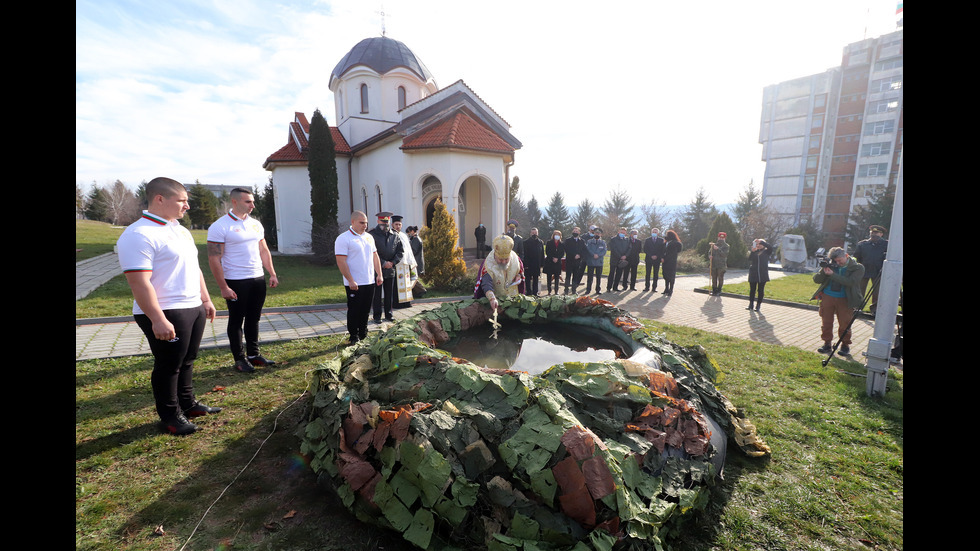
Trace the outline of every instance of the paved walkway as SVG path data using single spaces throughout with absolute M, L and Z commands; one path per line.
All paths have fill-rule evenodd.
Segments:
M 746 311 L 747 299 L 735 295 L 711 296 L 698 289 L 708 284 L 707 276 L 678 276 L 673 296 L 667 297 L 659 293 L 636 291 L 603 293 L 599 296 L 641 318 L 701 329 L 734 337 L 815 351 L 821 345 L 819 317 L 815 309 L 795 305 L 764 302 L 760 312 Z M 260 342 L 267 342 L 305 338 L 346 332 L 346 305 L 325 305 L 284 308 L 265 308 L 260 324 Z M 76 320 L 76 360 L 124 356 L 150 353 L 146 339 L 131 317 L 91 320 Z M 76 297 L 83 297 L 107 280 L 120 273 L 116 254 L 108 254 L 76 264 Z M 852 358 L 863 363 L 868 341 L 873 337 L 873 319 L 860 318 L 853 323 Z M 219 311 L 214 323 L 208 325 L 201 348 L 228 347 L 226 312 Z M 395 320 L 406 319 L 447 299 L 416 300 L 411 308 L 395 310 Z M 734 270 L 727 273 L 726 282 L 746 281 L 746 271 Z M 782 277 L 782 271 L 770 270 L 771 278 Z M 369 325 L 369 330 L 384 326 Z

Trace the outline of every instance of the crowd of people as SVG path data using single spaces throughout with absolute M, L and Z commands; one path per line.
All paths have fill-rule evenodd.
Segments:
M 222 411 L 197 401 L 192 381 L 193 367 L 207 320 L 213 321 L 216 314 L 197 257 L 197 249 L 190 232 L 178 222 L 189 209 L 187 188 L 171 178 L 155 178 L 145 185 L 148 205 L 141 219 L 126 228 L 117 242 L 119 262 L 134 296 L 133 316 L 148 340 L 154 360 L 150 381 L 162 430 L 181 436 L 200 429 L 189 419 Z M 499 298 L 516 295 L 576 294 L 586 275 L 585 294 L 601 294 L 604 267 L 609 254 L 606 292 L 636 291 L 641 256 L 645 262 L 644 291 L 657 292 L 662 278 L 664 296 L 673 294 L 678 255 L 684 246 L 675 231 L 655 229 L 643 240 L 636 229 L 621 228 L 606 242 L 602 228 L 590 226 L 584 236 L 576 226 L 566 238 L 556 229 L 545 242 L 532 227 L 526 240 L 517 232 L 517 220 L 509 220 L 505 233 L 494 238 L 477 274 L 474 298 L 488 297 L 491 307 L 497 308 Z M 336 238 L 333 249 L 346 292 L 349 345 L 365 339 L 371 313 L 375 324 L 393 320 L 393 309 L 410 306 L 426 268 L 417 225 L 403 229 L 403 216 L 379 211 L 376 226 L 370 229 L 367 214 L 357 210 L 351 214 L 350 226 Z M 208 264 L 228 308 L 228 337 L 235 370 L 246 373 L 277 364 L 260 353 L 258 326 L 268 287 L 278 287 L 279 280 L 261 223 L 250 215 L 255 206 L 253 193 L 244 187 L 232 190 L 230 211 L 209 226 L 207 238 Z M 877 285 L 887 249 L 883 226 L 871 226 L 869 238 L 857 244 L 854 258 L 839 247 L 830 248 L 826 264 L 814 275 L 824 346 L 817 351 L 831 353 L 836 319 L 842 355 L 849 355 L 851 319 L 862 304 L 870 281 L 873 309 L 877 304 Z M 760 311 L 773 246 L 761 239 L 754 240 L 749 255 L 749 310 Z M 723 231 L 709 247 L 712 294 L 720 294 L 730 249 Z M 475 230 L 479 258 L 486 249 L 486 228 L 481 224 Z M 539 280 L 542 272 L 547 282 L 542 291 Z
M 587 234 L 582 235 L 580 227 L 574 227 L 568 237 L 563 237 L 562 231 L 555 229 L 547 241 L 540 240 L 538 228 L 530 228 L 529 239 L 523 239 L 517 230 L 518 221 L 509 219 L 505 236 L 510 238 L 511 248 L 522 268 L 526 281 L 527 295 L 544 296 L 555 294 L 577 294 L 585 279 L 585 294 L 601 294 L 603 277 L 608 255 L 609 272 L 606 276 L 605 292 L 637 291 L 640 259 L 645 260 L 644 291 L 657 292 L 663 278 L 663 294 L 670 296 L 675 281 L 678 255 L 684 247 L 676 232 L 669 230 L 662 237 L 658 228 L 654 228 L 649 237 L 641 238 L 638 229 L 619 228 L 617 233 L 607 241 L 603 239 L 603 229 L 593 225 L 589 226 Z M 482 225 L 475 232 L 478 239 L 486 233 Z M 539 284 L 542 273 L 547 281 L 543 287 Z M 482 256 L 482 249 L 478 244 L 477 255 Z

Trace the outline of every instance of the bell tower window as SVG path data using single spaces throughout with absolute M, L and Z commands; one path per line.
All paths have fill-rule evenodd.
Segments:
M 361 113 L 364 114 L 369 112 L 368 94 L 368 89 L 367 85 L 362 83 L 360 86 Z

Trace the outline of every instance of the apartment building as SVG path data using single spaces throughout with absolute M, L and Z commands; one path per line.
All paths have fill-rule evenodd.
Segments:
M 784 216 L 791 226 L 811 219 L 829 238 L 824 246 L 843 245 L 849 215 L 857 208 L 883 193 L 897 178 L 903 139 L 903 29 L 844 46 L 841 65 L 816 74 L 768 86 L 764 89 L 759 141 L 763 146 L 762 159 L 766 164 L 762 195 L 763 203 Z

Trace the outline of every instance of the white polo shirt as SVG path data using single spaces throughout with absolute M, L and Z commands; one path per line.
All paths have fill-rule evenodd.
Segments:
M 198 262 L 198 251 L 190 232 L 176 220 L 168 221 L 143 210 L 143 216 L 125 229 L 117 242 L 118 257 L 123 273 L 142 271 L 151 273 L 150 282 L 157 296 L 158 303 L 163 310 L 199 307 L 202 303 L 200 292 L 201 271 Z M 144 314 L 134 299 L 133 314 Z
M 358 286 L 373 284 L 377 281 L 374 272 L 373 255 L 377 250 L 374 238 L 366 231 L 360 235 L 351 229 L 339 235 L 335 241 L 335 256 L 346 256 L 348 267 L 352 278 Z M 350 282 L 344 277 L 344 285 L 349 286 Z
M 253 217 L 247 215 L 243 218 L 237 217 L 234 213 L 229 211 L 227 215 L 221 217 L 209 227 L 207 237 L 208 242 L 225 244 L 221 260 L 225 280 L 253 279 L 264 275 L 262 263 L 259 251 L 259 243 L 264 237 L 264 229 L 261 223 Z

